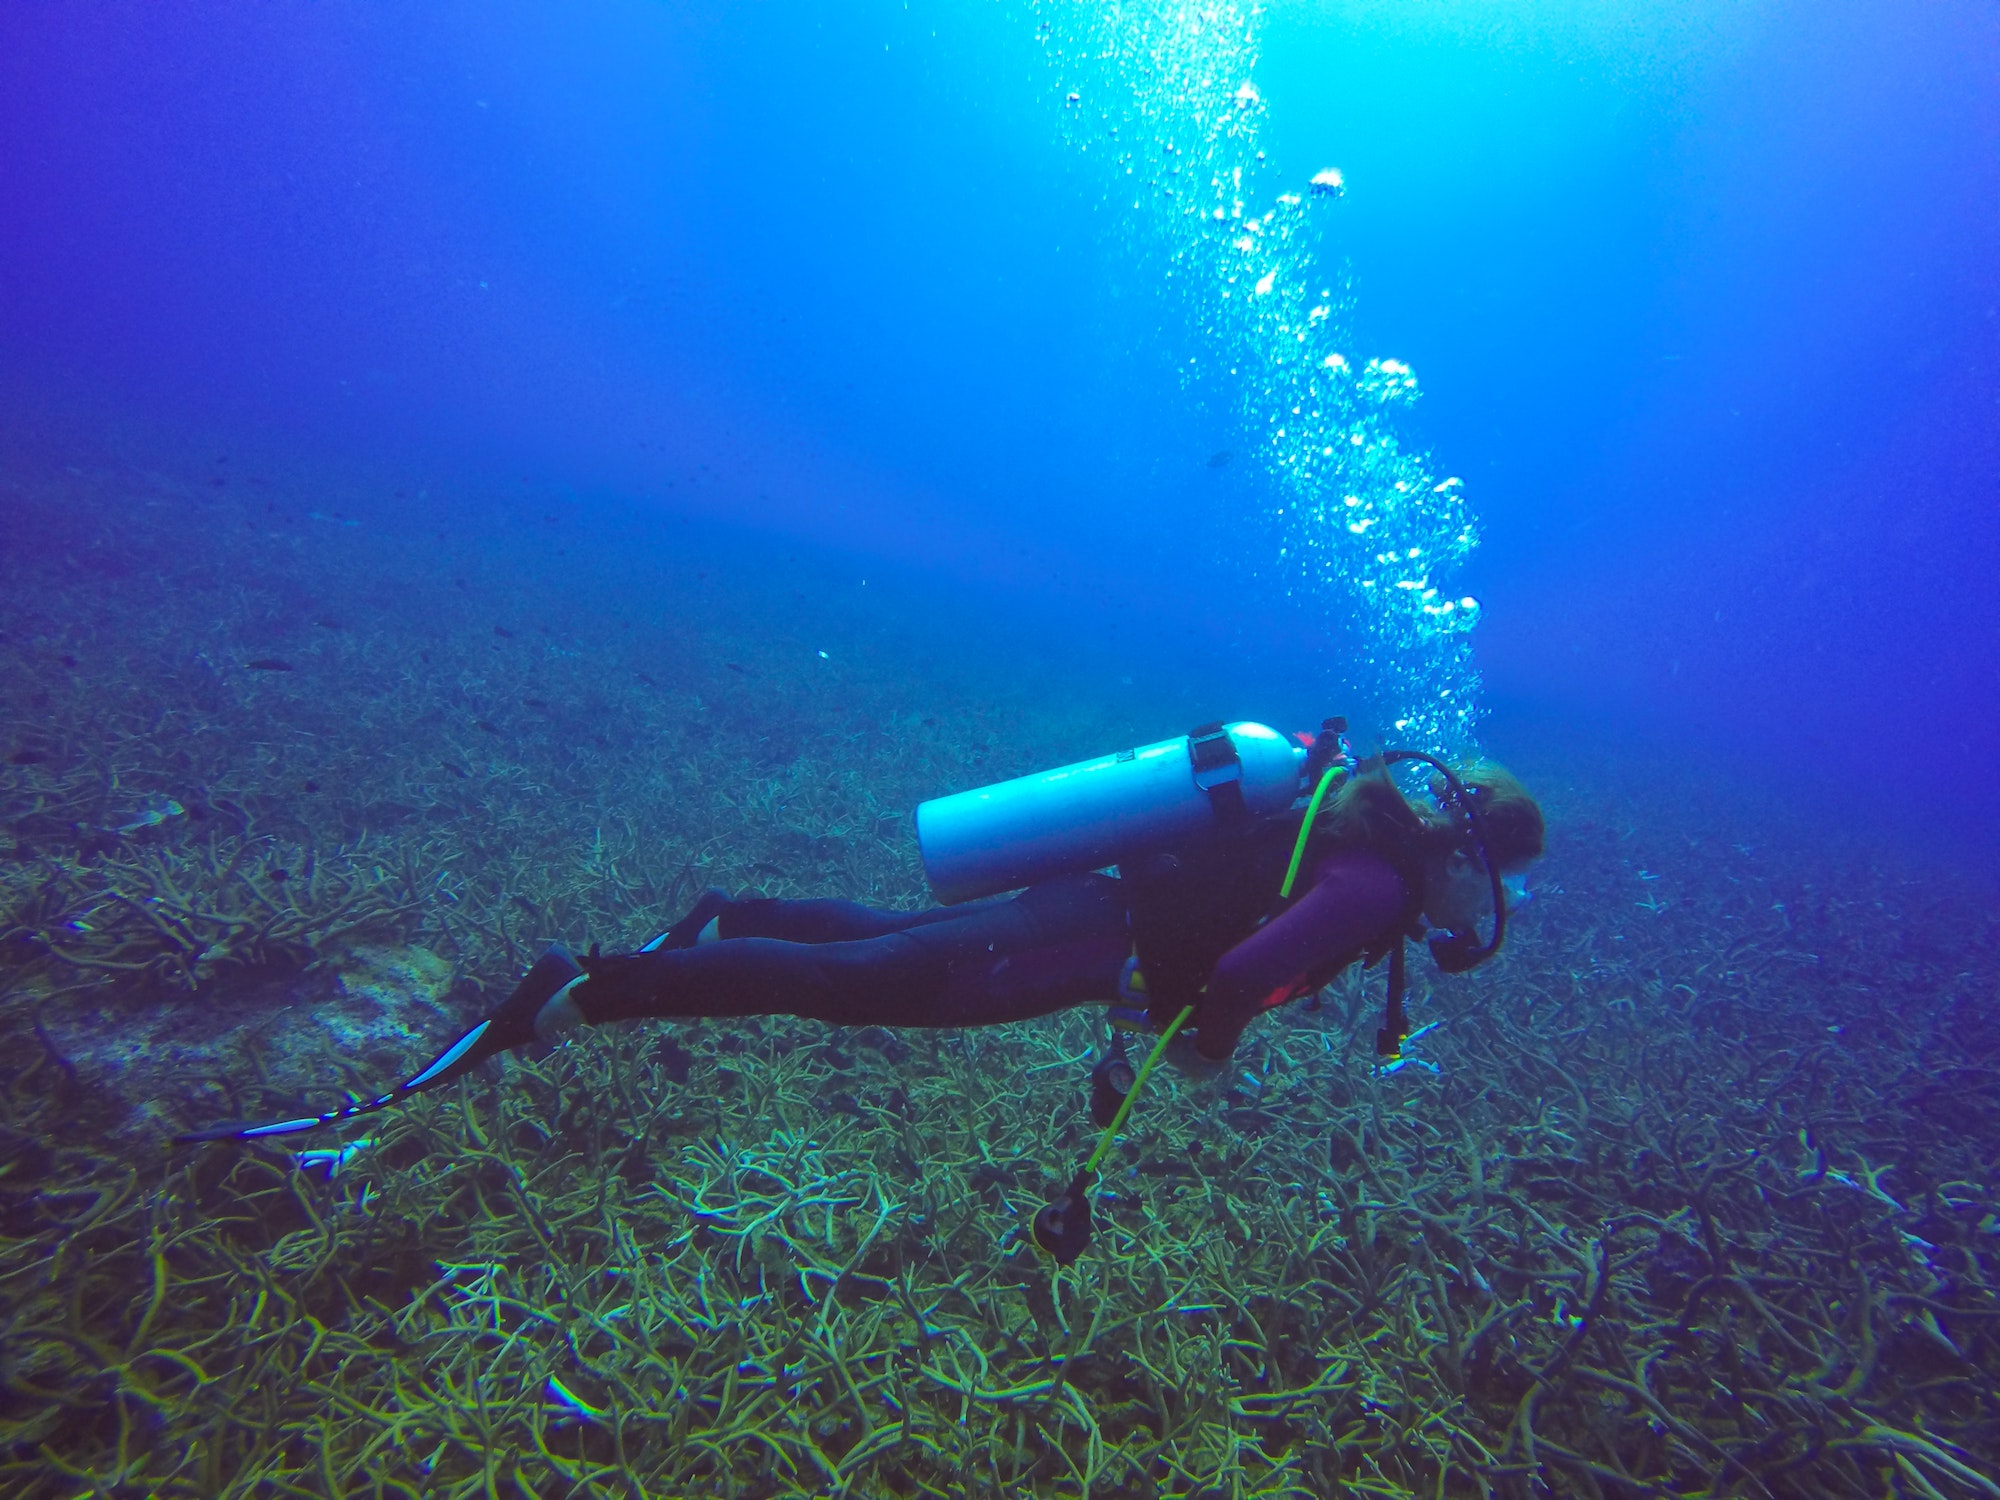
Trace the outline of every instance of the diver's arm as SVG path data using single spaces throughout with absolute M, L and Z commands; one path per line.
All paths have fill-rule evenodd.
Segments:
M 1345 850 L 1329 855 L 1316 869 L 1313 884 L 1297 901 L 1232 948 L 1218 962 L 1196 1012 L 1199 1051 L 1213 1059 L 1227 1058 L 1249 1022 L 1267 1006 L 1280 1003 L 1311 977 L 1338 971 L 1391 935 L 1409 900 L 1403 880 L 1385 860 L 1367 851 Z

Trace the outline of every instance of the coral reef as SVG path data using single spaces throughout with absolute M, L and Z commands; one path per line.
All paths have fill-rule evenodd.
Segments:
M 331 528 L 321 550 L 173 547 L 198 499 L 213 536 L 245 516 L 155 480 L 176 521 L 154 537 L 103 502 L 121 548 L 173 558 L 171 590 L 91 591 L 75 570 L 111 551 L 73 495 L 37 523 L 86 533 L 6 562 L 4 733 L 31 754 L 5 767 L 4 1077 L 0 1098 L 0 1486 L 15 1495 L 282 1495 L 1919 1496 L 1998 1495 L 2000 1026 L 1986 1013 L 2000 968 L 1994 923 L 1815 831 L 1795 839 L 1698 782 L 1652 785 L 1620 767 L 1520 756 L 1552 811 L 1553 848 L 1506 955 L 1465 980 L 1415 981 L 1410 1060 L 1386 1071 L 1371 1056 L 1379 982 L 1351 978 L 1259 1026 L 1226 1069 L 1161 1069 L 1106 1168 L 1096 1244 L 1067 1271 L 1034 1253 L 1025 1226 L 1089 1148 L 1082 1081 L 1101 1023 L 1083 1012 L 983 1033 L 836 1032 L 789 1020 L 605 1029 L 295 1149 L 169 1149 L 133 1128 L 126 1091 L 184 1122 L 316 1102 L 225 1049 L 124 1084 L 79 1065 L 77 1020 L 293 1003 L 305 1020 L 284 1044 L 335 1093 L 386 1081 L 365 1044 L 385 996 L 472 1007 L 552 937 L 638 941 L 705 883 L 908 903 L 923 898 L 905 811 L 920 796 L 1131 738 L 1168 709 L 1102 706 L 1049 666 L 1030 700 L 821 616 L 841 677 L 789 635 L 805 612 L 676 580 L 684 615 L 527 617 L 449 582 L 464 550 Z M 485 558 L 492 598 L 529 598 L 530 531 L 511 578 Z M 914 679 L 934 701 L 987 704 L 980 718 L 912 709 Z M 418 1061 L 416 1010 L 382 1039 Z M 661 598 L 638 577 L 608 580 L 602 598 Z
M 329 861 L 309 849 L 239 834 L 218 836 L 172 851 L 157 845 L 92 849 L 83 856 L 40 853 L 29 866 L 32 891 L 11 913 L 0 943 L 12 946 L 23 969 L 45 968 L 70 981 L 64 988 L 119 983 L 143 990 L 197 991 L 231 972 L 309 967 L 354 934 L 395 930 L 418 905 L 406 879 L 396 887 L 366 867 L 366 846 L 345 850 Z

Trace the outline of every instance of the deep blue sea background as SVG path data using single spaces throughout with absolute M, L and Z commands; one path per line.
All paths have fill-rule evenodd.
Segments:
M 1247 458 L 1241 413 L 1175 374 L 1193 332 L 1097 163 L 1062 137 L 1064 102 L 1027 5 L 344 5 L 14 7 L 0 29 L 0 364 L 13 446 L 85 431 L 148 452 L 306 470 L 472 501 L 618 498 L 734 533 L 752 553 L 799 541 L 883 576 L 917 577 L 1002 627 L 1101 645 L 1133 675 L 1191 682 L 1204 710 L 1308 723 L 1343 700 L 1338 638 L 1269 583 L 1271 483 Z M 1413 364 L 1426 394 L 1398 429 L 1465 486 L 1484 540 L 1458 581 L 1486 606 L 1473 646 L 1496 727 L 1652 746 L 1834 821 L 1858 814 L 1981 867 L 1999 829 L 1994 562 L 2000 551 L 2000 13 L 1983 1 L 1699 4 L 1276 4 L 1261 16 L 1255 69 L 1274 189 L 1338 165 L 1348 194 L 1313 224 L 1321 263 L 1350 268 L 1357 350 Z
M 2000 881 L 2000 7 L 1983 0 L 853 0 L 842 3 L 22 3 L 0 9 L 0 1494 L 155 1495 L 1087 1497 L 1723 1495 L 1978 1500 L 2000 1494 Z M 921 800 L 1240 717 L 1301 731 L 1339 712 L 1361 743 L 1491 751 L 1542 799 L 1549 845 L 1495 962 L 1449 977 L 1413 949 L 1405 1047 L 1382 1054 L 1383 965 L 1261 1016 L 1225 1065 L 1169 1054 L 1110 1142 L 1089 1112 L 1090 1070 L 1124 1046 L 1095 1005 L 992 1028 L 830 1026 L 781 1013 L 587 1027 L 405 1098 L 388 1090 L 494 1014 L 547 944 L 637 948 L 710 888 L 914 908 L 930 900 L 910 812 Z M 1069 1266 L 1033 1248 L 1037 1212 L 1088 1189 L 1096 1240 Z M 314 1120 L 347 1098 L 390 1106 L 312 1133 L 245 1139 L 234 1122 Z

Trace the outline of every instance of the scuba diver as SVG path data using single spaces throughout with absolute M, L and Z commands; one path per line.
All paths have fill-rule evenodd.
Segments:
M 833 900 L 738 899 L 712 888 L 670 929 L 634 953 L 574 955 L 558 945 L 540 957 L 503 1004 L 406 1081 L 377 1097 L 270 1124 L 211 1128 L 181 1136 L 182 1142 L 287 1136 L 374 1112 L 457 1078 L 500 1052 L 551 1042 L 578 1025 L 634 1020 L 789 1014 L 841 1026 L 972 1027 L 1024 1020 L 1085 1004 L 1110 1004 L 1114 1020 L 1159 1033 L 1151 1058 L 1135 1073 L 1116 1041 L 1093 1075 L 1093 1113 L 1105 1139 L 1036 1238 L 1066 1263 L 1089 1235 L 1085 1182 L 1167 1043 L 1191 1024 L 1200 1055 L 1225 1060 L 1260 1013 L 1316 991 L 1348 966 L 1389 957 L 1388 999 L 1376 1051 L 1393 1058 L 1407 1031 L 1402 1005 L 1405 940 L 1425 937 L 1441 970 L 1461 973 L 1494 954 L 1505 936 L 1508 880 L 1542 854 L 1545 827 L 1540 807 L 1513 776 L 1487 761 L 1454 768 L 1424 753 L 1397 749 L 1357 762 L 1336 718 L 1295 741 L 1257 723 L 1209 724 L 1184 736 L 921 804 L 915 818 L 927 876 L 944 905 L 910 913 Z M 1431 801 L 1411 802 L 1388 774 L 1398 762 L 1429 767 Z

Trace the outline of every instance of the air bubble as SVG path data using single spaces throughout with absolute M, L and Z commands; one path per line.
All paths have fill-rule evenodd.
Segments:
M 1251 80 L 1263 10 L 1254 0 L 1207 0 L 1195 11 L 1174 0 L 1136 0 L 1120 7 L 1033 5 L 1067 103 L 1089 93 L 1095 109 L 1061 111 L 1062 125 L 1078 148 L 1101 145 L 1100 156 L 1158 161 L 1170 176 L 1183 160 L 1208 180 L 1208 192 L 1179 196 L 1164 180 L 1130 217 L 1116 197 L 1133 263 L 1153 265 L 1167 290 L 1181 297 L 1194 350 L 1181 368 L 1191 390 L 1232 403 L 1238 428 L 1263 452 L 1261 509 L 1274 536 L 1265 564 L 1282 593 L 1309 603 L 1351 637 L 1350 672 L 1339 688 L 1402 713 L 1396 724 L 1406 743 L 1450 750 L 1471 742 L 1478 692 L 1466 633 L 1480 614 L 1475 599 L 1446 597 L 1443 587 L 1478 541 L 1460 480 L 1431 473 L 1426 455 L 1401 443 L 1392 414 L 1420 395 L 1416 373 L 1401 358 L 1348 356 L 1326 346 L 1353 343 L 1348 287 L 1333 288 L 1313 242 L 1321 230 L 1307 215 L 1330 211 L 1347 186 L 1340 170 L 1327 166 L 1306 180 L 1278 180 L 1258 142 L 1264 103 Z M 1113 171 L 1105 191 L 1131 193 L 1121 174 Z

